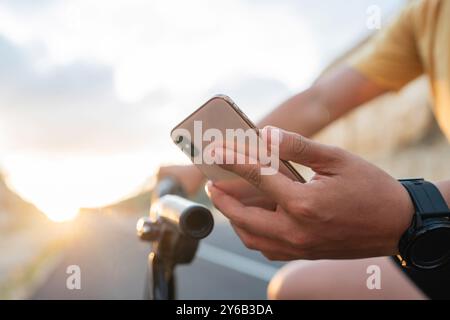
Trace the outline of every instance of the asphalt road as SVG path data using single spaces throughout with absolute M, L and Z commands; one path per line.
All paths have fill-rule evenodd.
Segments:
M 135 234 L 135 218 L 112 215 L 92 214 L 76 222 L 79 234 L 63 253 L 59 264 L 44 283 L 33 295 L 32 299 L 142 299 L 146 268 L 146 260 L 150 245 L 139 240 Z M 197 256 L 192 264 L 178 267 L 176 273 L 178 298 L 193 299 L 265 299 L 268 280 L 280 265 L 266 260 L 263 256 L 244 247 L 225 221 L 216 213 L 216 222 L 215 229 L 199 248 Z M 81 289 L 67 290 L 66 281 L 69 275 L 66 271 L 69 265 L 78 265 L 81 270 Z

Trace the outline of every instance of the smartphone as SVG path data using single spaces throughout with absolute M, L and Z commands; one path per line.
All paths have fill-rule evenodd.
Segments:
M 217 134 L 221 133 L 222 137 L 225 137 L 227 129 L 235 130 L 240 129 L 245 131 L 249 129 L 254 130 L 259 137 L 257 128 L 229 97 L 224 95 L 216 95 L 209 100 L 180 123 L 171 131 L 171 137 L 174 142 L 191 160 L 209 180 L 216 182 L 224 181 L 228 181 L 239 178 L 233 173 L 226 170 L 215 164 L 211 164 L 204 160 L 202 152 L 212 142 L 211 139 L 205 139 L 202 135 L 210 129 Z M 301 176 L 289 162 L 279 159 L 279 171 L 293 180 L 304 183 L 305 179 Z

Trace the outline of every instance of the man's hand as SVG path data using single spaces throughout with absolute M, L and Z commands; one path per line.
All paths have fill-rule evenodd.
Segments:
M 214 204 L 230 221 L 240 238 L 248 248 L 260 251 L 270 260 L 319 259 L 343 259 L 393 255 L 398 253 L 398 241 L 411 222 L 414 208 L 407 192 L 399 182 L 380 169 L 364 160 L 339 148 L 325 145 L 312 141 L 297 134 L 280 130 L 280 141 L 279 150 L 281 159 L 294 161 L 309 167 L 316 173 L 313 179 L 305 184 L 294 181 L 279 173 L 272 175 L 260 175 L 261 164 L 227 164 L 222 167 L 239 175 L 253 184 L 278 204 L 275 211 L 246 205 L 209 182 L 208 187 L 209 194 Z M 226 150 L 219 148 L 215 150 L 217 157 L 222 157 Z

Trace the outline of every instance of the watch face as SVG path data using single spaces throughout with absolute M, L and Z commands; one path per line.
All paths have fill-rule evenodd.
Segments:
M 450 257 L 450 229 L 448 225 L 444 227 L 436 227 L 421 234 L 414 242 L 410 249 L 410 258 L 412 263 L 418 267 L 423 268 L 429 268 L 429 269 L 437 267 L 447 262 Z

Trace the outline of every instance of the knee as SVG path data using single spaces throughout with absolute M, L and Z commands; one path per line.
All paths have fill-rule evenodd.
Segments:
M 291 262 L 279 270 L 274 276 L 268 285 L 267 292 L 268 299 L 273 300 L 282 300 L 305 299 L 311 298 L 311 280 L 306 274 L 308 273 L 307 269 L 310 269 L 302 262 Z
M 269 284 L 267 288 L 267 296 L 269 300 L 283 300 L 282 296 L 284 296 L 285 295 L 284 288 L 286 280 L 285 277 L 280 275 L 280 269 L 274 276 L 269 283 Z

